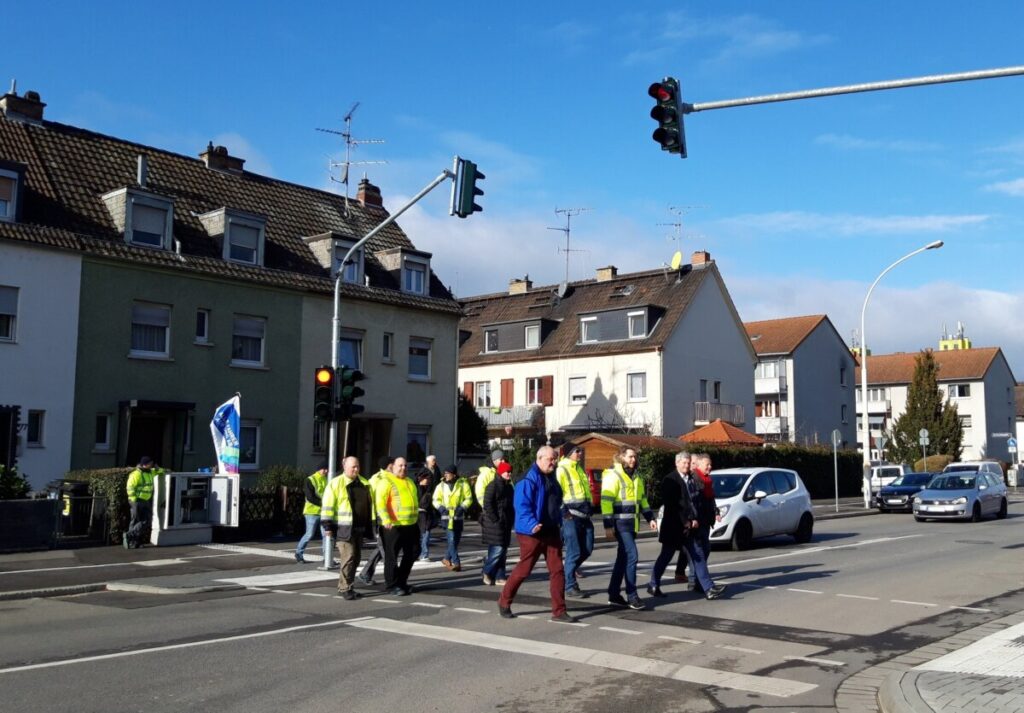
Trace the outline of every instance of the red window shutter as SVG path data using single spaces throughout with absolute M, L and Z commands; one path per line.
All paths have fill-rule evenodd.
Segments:
M 502 408 L 511 408 L 514 403 L 514 395 L 513 393 L 514 379 L 502 379 L 500 384 L 501 388 L 501 400 L 500 404 Z
M 464 382 L 463 390 L 463 394 L 472 405 L 474 402 L 474 383 L 469 381 Z
M 553 376 L 541 376 L 541 404 L 545 406 L 553 406 Z

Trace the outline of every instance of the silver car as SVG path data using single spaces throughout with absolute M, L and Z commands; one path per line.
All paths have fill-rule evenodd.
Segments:
M 712 471 L 711 476 L 718 508 L 718 519 L 710 534 L 710 542 L 728 542 L 735 551 L 749 548 L 753 539 L 782 534 L 791 534 L 798 543 L 806 543 L 812 539 L 814 522 L 811 500 L 805 485 L 795 471 L 781 468 L 742 467 Z
M 922 521 L 928 519 L 968 519 L 975 522 L 986 516 L 993 515 L 1001 519 L 1006 517 L 1008 505 L 1006 488 L 1001 477 L 985 472 L 954 472 L 939 474 L 930 482 L 927 488 L 919 492 L 913 499 L 913 511 L 916 521 Z

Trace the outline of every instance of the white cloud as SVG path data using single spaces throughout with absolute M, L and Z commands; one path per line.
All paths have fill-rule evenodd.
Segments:
M 228 150 L 229 154 L 245 160 L 244 170 L 266 176 L 274 176 L 274 170 L 266 154 L 260 151 L 242 135 L 234 132 L 224 132 L 213 137 L 212 141 L 215 146 L 225 146 Z
M 984 186 L 983 190 L 991 192 L 997 192 L 1012 196 L 1024 196 L 1024 178 L 1019 178 L 1014 180 L 994 183 Z
M 891 140 L 869 139 L 843 134 L 835 134 L 829 133 L 815 137 L 814 144 L 829 146 L 842 150 L 875 150 L 905 152 L 926 152 L 942 150 L 942 146 L 936 143 L 902 139 Z
M 990 216 L 981 214 L 951 215 L 905 215 L 873 216 L 850 214 L 824 214 L 799 211 L 780 211 L 757 214 L 745 214 L 715 221 L 719 225 L 728 229 L 773 233 L 786 233 L 803 232 L 819 234 L 855 235 L 878 234 L 900 234 L 946 232 L 982 224 L 989 220 Z

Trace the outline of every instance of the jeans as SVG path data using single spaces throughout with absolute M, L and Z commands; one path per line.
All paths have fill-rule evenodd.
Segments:
M 579 518 L 574 516 L 569 519 L 563 519 L 561 528 L 562 532 L 565 579 L 566 592 L 578 587 L 576 571 L 592 554 L 594 546 L 594 531 L 593 524 L 589 518 Z
M 654 588 L 659 587 L 663 575 L 674 555 L 679 554 L 680 562 L 685 562 L 686 558 L 681 550 L 671 543 L 661 543 L 661 550 L 652 568 L 652 572 L 649 585 Z
M 304 553 L 306 547 L 316 533 L 319 529 L 320 519 L 319 515 L 307 515 L 305 517 L 306 530 L 304 535 L 299 541 L 295 551 L 297 556 L 301 557 Z M 324 557 L 324 561 L 328 562 L 332 553 L 327 552 Z
M 420 552 L 419 559 L 424 560 L 430 559 L 429 558 L 430 530 L 421 530 L 420 537 Z
M 702 588 L 704 592 L 708 592 L 714 584 L 709 572 L 699 533 L 691 537 L 684 538 L 684 547 L 689 560 L 691 571 L 695 576 L 697 584 Z
M 508 546 L 498 545 L 489 545 L 485 559 L 482 566 L 482 573 L 494 579 L 507 579 L 506 564 L 508 550 Z
M 515 596 L 523 581 L 527 578 L 543 555 L 549 572 L 549 588 L 552 604 L 552 615 L 556 617 L 566 612 L 564 592 L 564 571 L 561 553 L 561 542 L 557 532 L 549 534 L 527 535 L 516 533 L 520 548 L 520 560 L 507 580 L 499 597 L 499 606 L 503 608 L 510 607 Z
M 463 525 L 462 521 L 455 521 L 452 525 L 451 529 L 446 529 L 447 553 L 446 557 L 452 565 L 460 564 L 458 552 L 458 547 L 461 540 Z
M 636 534 L 634 530 L 633 519 L 623 524 L 616 523 L 614 534 L 618 545 L 608 590 L 609 596 L 620 596 L 622 583 L 625 578 L 625 588 L 627 597 L 635 596 L 637 592 L 636 581 L 636 573 L 638 561 L 638 552 L 635 541 Z

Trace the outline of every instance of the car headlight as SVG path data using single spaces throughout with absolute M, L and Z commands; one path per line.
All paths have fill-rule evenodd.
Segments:
M 968 502 L 968 498 L 965 495 L 953 500 L 953 504 L 962 505 L 960 504 L 965 504 Z
M 730 505 L 726 504 L 718 507 L 717 510 L 719 518 L 725 518 L 730 509 Z
M 913 503 L 915 504 L 919 504 L 923 501 L 922 500 L 920 497 L 916 496 L 913 499 Z

